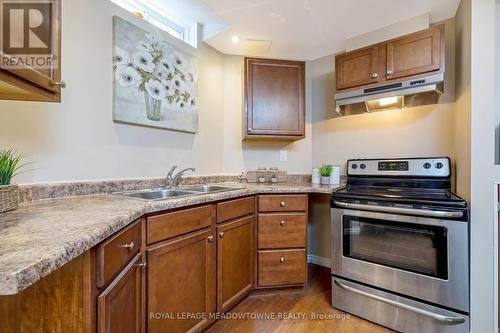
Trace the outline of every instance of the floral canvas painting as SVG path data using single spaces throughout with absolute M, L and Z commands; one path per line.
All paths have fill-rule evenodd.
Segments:
M 113 60 L 114 82 L 114 121 L 194 133 L 198 131 L 198 91 L 197 64 L 195 56 L 164 40 L 160 35 L 157 28 L 152 25 L 150 31 L 146 31 L 115 15 L 113 19 L 114 27 L 114 49 Z

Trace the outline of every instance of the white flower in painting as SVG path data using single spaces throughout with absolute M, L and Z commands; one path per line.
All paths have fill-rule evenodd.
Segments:
M 120 85 L 120 86 L 125 87 L 133 86 L 138 84 L 141 79 L 141 77 L 137 71 L 133 68 L 128 66 L 118 66 L 115 73 L 116 79 Z
M 189 65 L 183 54 L 178 51 L 174 51 L 171 56 L 175 67 L 178 70 L 182 72 L 184 72 L 187 67 L 189 67 Z
M 160 68 L 160 72 L 162 72 L 173 73 L 175 70 L 173 63 L 167 58 L 164 57 L 160 59 L 159 64 Z
M 197 97 L 193 96 L 192 96 L 188 99 L 188 103 L 187 103 L 190 108 L 190 109 L 194 111 L 198 109 L 198 101 Z
M 173 87 L 174 85 L 175 89 L 181 92 L 183 91 L 185 86 L 184 82 L 180 76 L 176 75 L 172 78 Z
M 161 80 L 170 81 L 172 79 L 173 75 L 172 73 L 164 72 L 159 72 L 158 75 L 160 79 Z
M 115 46 L 115 50 L 113 58 L 113 61 L 114 65 L 121 66 L 125 66 L 129 64 L 130 58 L 128 52 L 117 46 Z
M 184 99 L 181 98 L 176 104 L 175 106 L 178 111 L 183 112 L 187 109 L 188 105 L 187 104 L 184 100 Z
M 164 99 L 166 96 L 166 90 L 164 86 L 162 85 L 160 81 L 154 80 L 150 80 L 145 84 L 145 88 L 150 97 L 155 98 L 153 99 L 159 100 Z
M 153 57 L 150 53 L 146 52 L 138 52 L 133 55 L 133 59 L 134 63 L 138 68 L 143 70 L 149 73 L 153 72 L 155 68 L 155 64 L 153 62 Z
M 165 87 L 166 95 L 167 96 L 172 96 L 175 94 L 175 90 L 176 90 L 172 82 L 170 81 L 165 80 L 161 80 L 162 85 Z

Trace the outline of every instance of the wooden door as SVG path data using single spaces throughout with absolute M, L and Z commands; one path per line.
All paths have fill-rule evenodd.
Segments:
M 129 333 L 139 333 L 144 331 L 145 306 L 144 293 L 144 270 L 142 264 L 143 256 L 139 253 L 132 261 L 102 293 L 98 298 L 98 333 L 113 333 L 118 332 Z
M 147 278 L 148 332 L 167 332 L 171 333 L 184 332 L 199 332 L 211 322 L 210 313 L 214 313 L 216 308 L 215 291 L 215 278 L 216 274 L 215 267 L 215 234 L 214 230 L 205 229 L 161 244 L 147 251 L 148 266 L 147 271 Z
M 299 139 L 305 136 L 305 62 L 245 58 L 245 138 L 266 138 Z
M 439 70 L 444 66 L 444 33 L 443 26 L 438 26 L 389 41 L 386 47 L 387 60 L 386 61 L 387 66 L 386 79 L 389 80 L 426 73 Z
M 225 223 L 217 227 L 217 311 L 224 312 L 228 310 L 240 301 L 251 292 L 254 288 L 255 256 L 256 252 L 255 241 L 255 218 L 253 216 Z
M 23 62 L 23 66 L 17 66 L 14 68 L 10 66 L 3 66 L 4 63 L 10 63 L 3 58 L 0 68 L 26 81 L 55 94 L 59 93 L 61 88 L 57 83 L 61 81 L 61 10 L 61 0 L 51 0 L 45 5 L 52 6 L 48 9 L 51 17 L 50 21 L 45 17 L 42 18 L 42 27 L 49 26 L 52 28 L 48 32 L 49 36 L 46 36 L 47 40 L 43 40 L 37 37 L 37 45 L 41 48 L 35 49 L 26 45 L 28 39 L 24 35 L 24 41 L 28 55 L 38 55 L 43 56 L 44 61 L 42 63 L 42 57 L 37 57 L 36 61 L 31 60 L 32 63 Z M 30 40 L 35 37 L 34 33 L 30 31 Z M 49 55 L 56 56 L 52 60 L 48 61 Z M 25 88 L 27 84 L 22 84 L 21 88 Z M 10 55 L 16 57 L 15 51 Z M 23 7 L 19 7 L 25 11 L 28 11 Z M 7 54 L 11 51 L 6 48 Z M 8 54 L 3 57 L 9 58 Z M 41 12 L 45 12 L 45 9 Z
M 338 90 L 350 88 L 376 83 L 378 82 L 380 77 L 379 68 L 379 51 L 377 46 L 366 48 L 351 52 L 338 55 L 335 60 L 336 74 L 336 86 Z

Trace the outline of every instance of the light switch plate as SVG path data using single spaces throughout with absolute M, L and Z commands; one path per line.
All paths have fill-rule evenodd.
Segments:
M 288 161 L 288 155 L 286 150 L 280 150 L 280 162 L 284 162 Z

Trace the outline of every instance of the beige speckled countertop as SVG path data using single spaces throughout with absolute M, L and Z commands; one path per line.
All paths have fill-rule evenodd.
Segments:
M 23 204 L 16 211 L 0 214 L 0 295 L 16 294 L 91 248 L 145 214 L 164 210 L 262 193 L 320 193 L 329 194 L 335 187 L 298 183 L 272 185 L 237 184 L 246 188 L 226 192 L 198 195 L 155 201 L 144 201 L 113 195 L 88 195 L 36 201 Z

